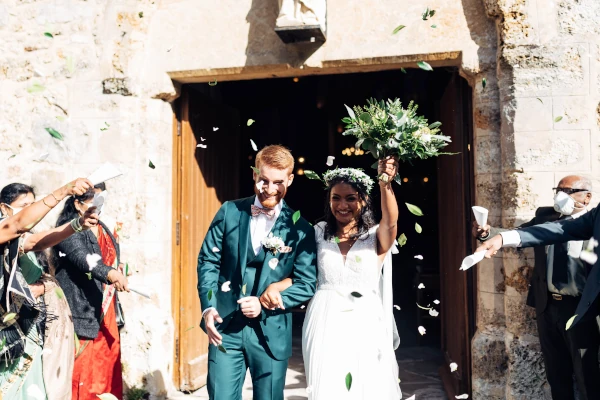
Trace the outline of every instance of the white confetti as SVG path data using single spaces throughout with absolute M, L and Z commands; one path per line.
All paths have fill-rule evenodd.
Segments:
M 213 127 L 213 131 L 218 131 L 219 129 L 219 127 Z
M 330 166 L 334 166 L 333 165 L 335 158 L 334 156 L 328 156 L 327 160 L 326 165 L 332 167 Z
M 42 153 L 38 159 L 38 161 L 42 161 L 46 160 L 49 156 L 49 153 Z
M 251 138 L 250 141 L 252 148 L 254 151 L 258 151 L 257 145 L 255 143 Z
M 43 349 L 41 354 L 43 355 L 47 354 L 49 354 L 47 355 L 52 354 L 52 349 L 48 348 L 45 348 Z
M 273 270 L 277 267 L 279 260 L 276 258 L 272 258 L 268 263 L 269 267 Z
M 306 306 L 305 305 L 301 305 L 300 308 L 301 309 L 305 309 Z
M 40 386 L 34 385 L 36 384 L 31 384 L 27 389 L 27 394 L 29 398 L 44 400 L 46 397 L 39 387 Z
M 594 252 L 585 250 L 580 253 L 580 257 L 579 258 L 583 261 L 589 264 L 595 264 L 598 259 L 598 257 Z
M 99 260 L 100 261 L 101 260 L 101 256 L 97 254 L 90 254 L 86 255 L 86 261 L 89 267 L 89 271 L 92 271 L 97 265 Z
M 217 247 L 213 247 L 212 250 L 212 251 L 216 253 L 220 252 L 220 251 Z
M 415 396 L 417 395 L 414 395 L 410 397 L 405 400 L 415 400 Z
M 200 137 L 201 141 L 206 141 L 206 139 L 202 137 Z
M 261 193 L 263 193 L 263 188 L 262 188 L 264 184 L 264 181 L 262 180 L 260 181 L 255 185 L 257 189 Z
M 59 257 L 65 257 L 66 255 L 66 254 L 59 251 Z
M 308 394 L 312 393 L 312 388 L 311 386 L 307 386 L 306 389 L 306 393 Z
M 421 282 L 418 286 L 418 289 L 424 289 L 425 287 L 426 286 L 422 283 Z
M 440 314 L 439 313 L 438 311 L 434 309 L 430 309 L 429 312 L 429 313 L 432 317 L 436 317 Z
M 231 282 L 229 281 L 222 283 L 221 290 L 223 292 L 229 292 L 231 290 L 230 287 Z
M 454 362 L 450 364 L 450 368 L 451 372 L 453 372 L 457 371 L 458 366 L 456 362 L 455 364 Z
M 433 301 L 434 304 L 439 305 L 440 303 L 440 301 L 436 299 L 436 300 Z
M 207 147 L 208 146 L 203 144 L 199 144 L 198 143 L 197 148 L 202 148 L 206 149 Z
M 426 331 L 426 330 L 423 326 L 419 326 L 418 329 L 418 330 L 421 335 L 425 335 Z
M 413 257 L 416 259 L 423 260 L 423 256 L 421 255 L 417 255 Z
M 455 396 L 456 399 L 468 399 L 469 397 L 469 395 L 467 394 L 461 394 L 463 395 Z
M 400 306 L 396 305 L 392 306 L 397 310 L 401 310 Z

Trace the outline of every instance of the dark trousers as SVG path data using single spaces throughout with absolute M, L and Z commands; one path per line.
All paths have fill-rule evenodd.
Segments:
M 537 316 L 537 323 L 540 342 L 545 365 L 547 379 L 551 387 L 552 396 L 554 400 L 575 400 L 572 376 L 574 372 L 582 400 L 600 400 L 600 372 L 598 354 L 600 339 L 599 327 L 595 319 L 579 323 L 576 327 L 566 330 L 566 323 L 574 315 L 580 297 L 563 296 L 561 300 L 555 300 L 550 293 L 546 310 Z

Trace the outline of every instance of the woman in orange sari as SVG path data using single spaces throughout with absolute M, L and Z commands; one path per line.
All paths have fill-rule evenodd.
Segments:
M 127 280 L 120 270 L 118 243 L 105 224 L 100 221 L 97 228 L 75 234 L 55 247 L 56 278 L 60 283 L 72 312 L 75 331 L 75 360 L 72 383 L 73 391 L 73 399 L 84 400 L 97 399 L 99 394 L 110 393 L 120 399 L 124 396 L 120 355 L 120 338 L 116 318 L 116 291 L 128 291 Z M 92 204 L 94 191 L 90 190 L 83 195 L 69 198 L 58 219 L 58 224 L 75 216 L 83 214 Z

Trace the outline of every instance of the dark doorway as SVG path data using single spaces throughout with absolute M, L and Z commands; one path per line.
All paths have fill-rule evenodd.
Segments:
M 304 169 L 322 173 L 328 168 L 325 163 L 328 156 L 335 156 L 334 166 L 362 168 L 373 177 L 376 171 L 370 167 L 376 161 L 369 155 L 357 155 L 354 138 L 343 136 L 342 118 L 347 116 L 344 105 L 364 105 L 369 98 L 383 99 L 399 97 L 405 105 L 412 100 L 419 105 L 419 112 L 431 121 L 442 121 L 442 131 L 450 136 L 465 135 L 458 143 L 460 153 L 471 142 L 469 126 L 456 126 L 456 119 L 469 124 L 470 105 L 456 109 L 455 104 L 448 104 L 448 87 L 459 87 L 453 102 L 472 95 L 455 68 L 438 68 L 433 73 L 411 68 L 405 72 L 398 71 L 225 82 L 212 86 L 201 84 L 187 85 L 190 97 L 206 99 L 195 104 L 211 103 L 209 110 L 194 109 L 190 101 L 190 115 L 197 115 L 206 122 L 195 135 L 206 148 L 197 148 L 196 159 L 202 158 L 204 152 L 218 154 L 219 163 L 238 166 L 238 171 L 231 176 L 228 184 L 234 186 L 240 197 L 253 195 L 250 166 L 254 164 L 255 151 L 251 147 L 251 139 L 260 147 L 270 144 L 282 144 L 290 148 L 296 159 L 296 178 L 285 200 L 292 208 L 300 211 L 311 223 L 323 216 L 324 194 L 322 185 L 303 176 Z M 447 175 L 440 168 L 440 160 L 430 159 L 401 165 L 400 170 L 403 184 L 394 186 L 400 209 L 399 233 L 405 233 L 409 240 L 394 258 L 394 303 L 401 308 L 394 311 L 402 343 L 398 355 L 402 359 L 404 350 L 425 347 L 423 354 L 438 354 L 430 359 L 435 367 L 447 363 L 442 354 L 448 353 L 442 335 L 442 322 L 454 316 L 433 316 L 416 305 L 442 310 L 433 300 L 452 301 L 446 287 L 446 298 L 442 298 L 443 282 L 440 278 L 440 251 L 444 251 L 439 238 L 445 236 L 444 246 L 452 247 L 456 234 L 463 236 L 458 252 L 464 252 L 466 220 L 460 230 L 440 232 L 440 222 L 444 226 L 445 215 L 438 215 L 439 205 L 447 196 L 470 197 L 469 193 L 456 194 L 448 184 L 440 184 L 439 177 Z M 467 307 L 472 300 L 469 295 L 464 300 L 465 304 L 448 304 L 447 311 L 456 306 L 454 312 L 467 314 L 464 318 L 473 320 L 474 314 Z M 466 360 L 464 377 L 457 376 L 457 389 L 449 391 L 467 390 L 470 368 Z M 295 335 L 299 337 L 304 312 L 297 309 L 294 315 Z M 418 218 L 409 213 L 404 203 L 419 205 L 425 215 Z M 217 190 L 216 195 L 221 202 L 228 200 L 225 190 Z M 379 195 L 377 187 L 373 194 L 373 203 L 379 209 Z M 455 351 L 462 354 L 469 351 L 468 343 Z M 228 154 L 240 154 L 234 162 L 230 162 Z M 415 231 L 415 221 L 424 229 L 420 234 Z M 426 328 L 426 335 L 419 335 L 418 326 Z M 453 132 L 444 131 L 447 120 Z M 460 160 L 451 165 L 462 170 Z M 402 387 L 406 394 L 410 395 L 415 391 Z M 434 367 L 430 374 L 438 376 Z M 419 289 L 421 283 L 426 287 Z

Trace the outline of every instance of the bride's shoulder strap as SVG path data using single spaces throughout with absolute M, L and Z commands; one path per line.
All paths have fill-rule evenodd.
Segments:
M 326 226 L 326 221 L 322 221 L 314 225 L 315 234 L 315 238 L 318 240 L 318 239 L 323 237 Z

